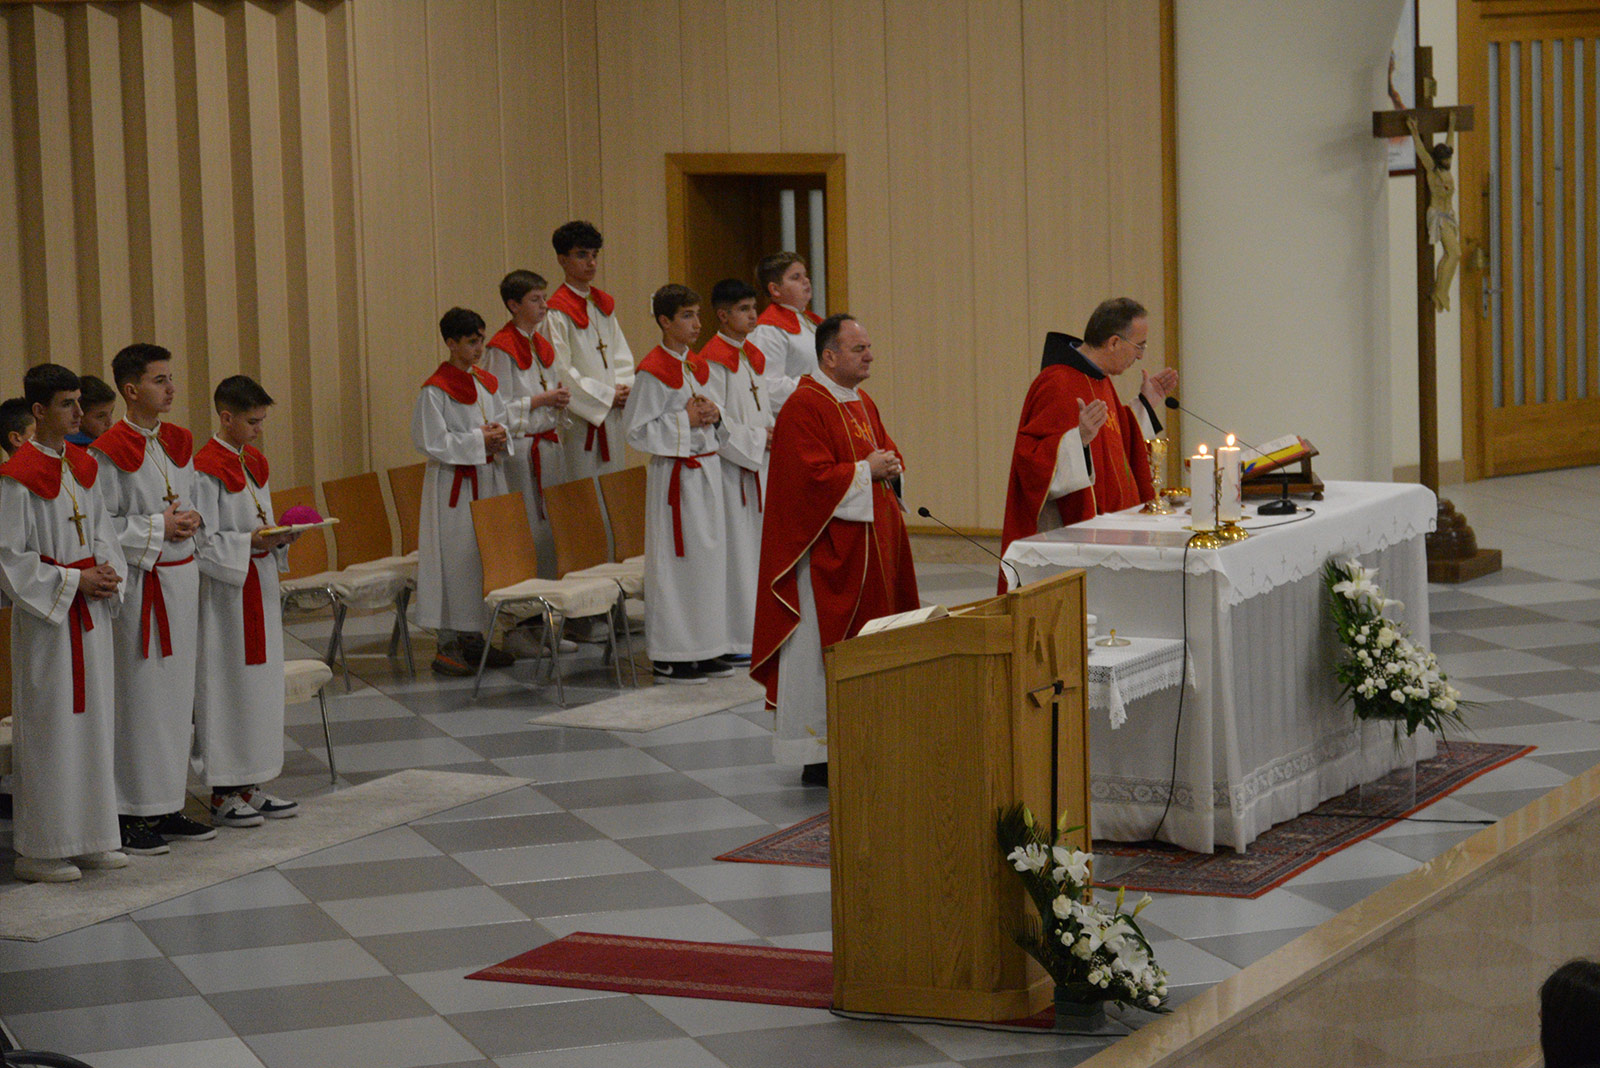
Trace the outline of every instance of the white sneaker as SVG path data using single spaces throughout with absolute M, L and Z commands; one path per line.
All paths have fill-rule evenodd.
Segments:
M 14 874 L 17 879 L 29 882 L 60 883 L 81 880 L 82 874 L 78 866 L 71 861 L 63 858 L 35 858 L 18 855 L 14 863 Z
M 298 813 L 298 802 L 282 799 L 269 794 L 257 787 L 243 792 L 243 797 L 247 804 L 267 819 L 281 819 L 295 817 Z
M 263 815 L 248 803 L 242 792 L 234 792 L 224 795 L 214 795 L 211 810 L 214 824 L 218 826 L 240 828 L 260 826 L 264 821 Z
M 106 850 L 87 854 L 74 858 L 75 862 L 79 868 L 90 870 L 102 870 L 117 869 L 125 867 L 130 863 L 128 856 L 119 850 Z

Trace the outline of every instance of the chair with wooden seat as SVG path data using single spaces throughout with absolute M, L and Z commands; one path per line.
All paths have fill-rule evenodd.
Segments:
M 637 560 L 642 568 L 645 551 L 646 471 L 645 466 L 636 466 L 600 475 L 598 480 L 610 526 L 613 544 L 613 561 L 628 562 Z
M 627 648 L 627 657 L 635 686 L 638 680 L 626 610 L 628 600 L 642 600 L 644 593 L 644 568 L 642 559 L 614 562 L 609 559 L 604 518 L 595 482 L 587 477 L 545 488 L 543 497 L 553 536 L 556 554 L 555 571 L 559 578 L 600 578 L 616 582 L 624 597 L 622 614 L 613 621 L 613 629 L 622 634 Z
M 550 661 L 550 674 L 556 683 L 558 703 L 564 706 L 564 690 L 560 656 L 561 633 L 567 619 L 606 617 L 609 622 L 624 598 L 615 580 L 567 578 L 550 580 L 537 578 L 538 560 L 522 494 L 513 493 L 471 501 L 473 523 L 482 564 L 484 608 L 491 614 L 485 632 L 484 650 L 477 667 L 473 695 L 478 696 L 489 647 L 502 616 L 511 622 L 538 616 L 543 619 L 545 649 Z M 608 625 L 608 655 L 612 663 L 618 688 L 623 686 L 614 633 Z
M 334 576 L 331 569 L 325 530 L 312 530 L 302 535 L 288 549 L 289 572 L 280 575 L 280 601 L 284 611 L 316 611 L 325 606 L 334 612 L 336 625 L 340 621 L 338 613 L 338 599 L 333 587 Z M 302 506 L 316 508 L 314 488 L 306 486 L 273 491 L 271 495 L 274 515 L 281 516 L 290 508 Z M 341 655 L 337 625 L 324 655 L 324 662 L 331 667 L 339 660 L 348 685 L 348 668 Z
M 414 678 L 415 672 L 407 616 L 408 606 L 416 584 L 416 552 L 406 556 L 392 555 L 393 541 L 378 475 L 373 471 L 364 474 L 323 482 L 323 495 L 330 513 L 341 520 L 333 531 L 339 573 L 350 588 L 349 597 L 369 596 L 356 593 L 356 572 L 373 572 L 399 581 L 392 603 L 395 613 L 388 654 L 392 659 L 403 649 L 407 670 Z
M 425 461 L 388 469 L 387 473 L 400 531 L 400 550 L 402 554 L 414 558 L 418 550 L 422 493 L 427 465 Z

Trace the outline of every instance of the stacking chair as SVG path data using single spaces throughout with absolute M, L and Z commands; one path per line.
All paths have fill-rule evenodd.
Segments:
M 332 678 L 332 670 L 327 664 L 317 660 L 300 659 L 284 661 L 285 689 L 285 706 L 298 704 L 316 697 L 319 702 L 331 783 L 337 785 L 337 770 L 332 746 L 325 690 L 326 685 Z
M 605 523 L 594 480 L 583 478 L 569 482 L 545 487 L 543 497 L 552 530 L 556 554 L 556 573 L 559 578 L 599 578 L 616 582 L 623 596 L 623 611 L 613 621 L 613 629 L 623 636 L 635 686 L 638 680 L 626 610 L 627 600 L 641 600 L 644 595 L 644 568 L 642 559 L 612 563 L 607 552 Z
M 342 622 L 337 606 L 337 598 L 333 586 L 334 576 L 331 572 L 325 530 L 308 531 L 288 548 L 289 572 L 280 576 L 280 601 L 284 611 L 315 611 L 325 606 L 334 612 L 336 624 L 323 660 L 332 668 L 339 658 L 348 685 L 349 676 L 347 663 L 343 662 L 338 624 Z M 311 486 L 272 491 L 273 514 L 280 516 L 290 508 L 300 506 L 315 507 L 314 491 Z
M 415 670 L 407 618 L 409 602 L 416 585 L 417 559 L 414 551 L 407 556 L 392 556 L 393 543 L 379 479 L 376 473 L 369 473 L 323 482 L 323 493 L 329 512 L 341 519 L 333 531 L 340 579 L 349 585 L 349 593 L 337 586 L 342 602 L 364 597 L 368 602 L 397 579 L 398 585 L 393 601 L 395 619 L 391 634 L 388 655 L 393 659 L 402 648 L 407 669 L 414 678 Z M 369 572 L 385 578 L 377 584 L 361 584 L 359 572 Z
M 644 567 L 646 496 L 646 467 L 637 465 L 599 476 L 598 481 L 609 521 L 613 547 L 612 559 L 616 562 Z M 642 598 L 627 602 L 626 607 L 631 629 L 637 630 L 643 625 L 643 602 Z
M 10 639 L 11 607 L 0 608 L 0 775 L 10 774 L 12 770 L 11 747 L 11 702 L 12 680 Z
M 564 708 L 564 691 L 560 655 L 561 632 L 567 619 L 608 617 L 618 610 L 624 596 L 615 580 L 570 578 L 550 580 L 537 578 L 537 556 L 522 494 L 513 493 L 471 501 L 473 523 L 482 563 L 484 608 L 491 613 L 485 633 L 484 652 L 477 667 L 473 695 L 478 695 L 489 646 L 502 615 L 513 621 L 539 616 L 544 621 L 544 638 L 559 702 Z M 619 689 L 623 687 L 614 634 L 608 626 L 608 650 Z
M 426 461 L 388 469 L 388 477 L 401 536 L 400 551 L 408 557 L 415 558 L 418 549 L 421 502 L 426 466 Z

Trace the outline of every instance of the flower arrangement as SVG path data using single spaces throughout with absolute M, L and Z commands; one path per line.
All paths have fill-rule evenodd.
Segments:
M 1042 965 L 1056 985 L 1058 1007 L 1063 1001 L 1096 1007 L 1108 1001 L 1160 1012 L 1167 996 L 1168 973 L 1155 962 L 1153 952 L 1135 917 L 1152 901 L 1146 894 L 1129 913 L 1122 911 L 1126 890 L 1118 890 L 1115 908 L 1109 909 L 1094 900 L 1090 886 L 1093 854 L 1057 845 L 1062 829 L 1053 827 L 1048 838 L 1025 805 L 1017 804 L 1000 811 L 997 826 L 1000 849 L 1020 876 L 1040 916 L 1013 934 L 1016 943 Z
M 1352 559 L 1329 561 L 1323 570 L 1336 632 L 1347 653 L 1334 670 L 1343 688 L 1342 696 L 1351 697 L 1357 718 L 1403 722 L 1408 737 L 1422 727 L 1441 733 L 1446 726 L 1464 726 L 1459 693 L 1442 673 L 1434 654 L 1412 641 L 1407 628 L 1385 615 L 1389 609 L 1403 607 L 1402 603 L 1385 597 L 1375 582 L 1376 569 L 1365 568 Z

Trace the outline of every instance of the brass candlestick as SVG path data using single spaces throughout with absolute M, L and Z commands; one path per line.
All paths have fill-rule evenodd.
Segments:
M 1145 504 L 1141 510 L 1142 514 L 1170 515 L 1176 512 L 1164 495 L 1166 476 L 1168 441 L 1163 438 L 1153 438 L 1146 441 L 1149 457 L 1149 464 L 1154 495 L 1153 499 Z
M 1219 549 L 1237 539 L 1224 536 L 1223 530 L 1219 529 L 1218 512 L 1220 508 L 1220 492 L 1221 474 L 1220 465 L 1215 465 L 1213 473 L 1213 486 L 1212 499 L 1213 503 L 1212 528 L 1204 529 L 1192 524 L 1186 528 L 1197 532 L 1189 540 L 1189 547 L 1201 549 Z M 1201 518 L 1191 513 L 1192 521 L 1197 525 Z

